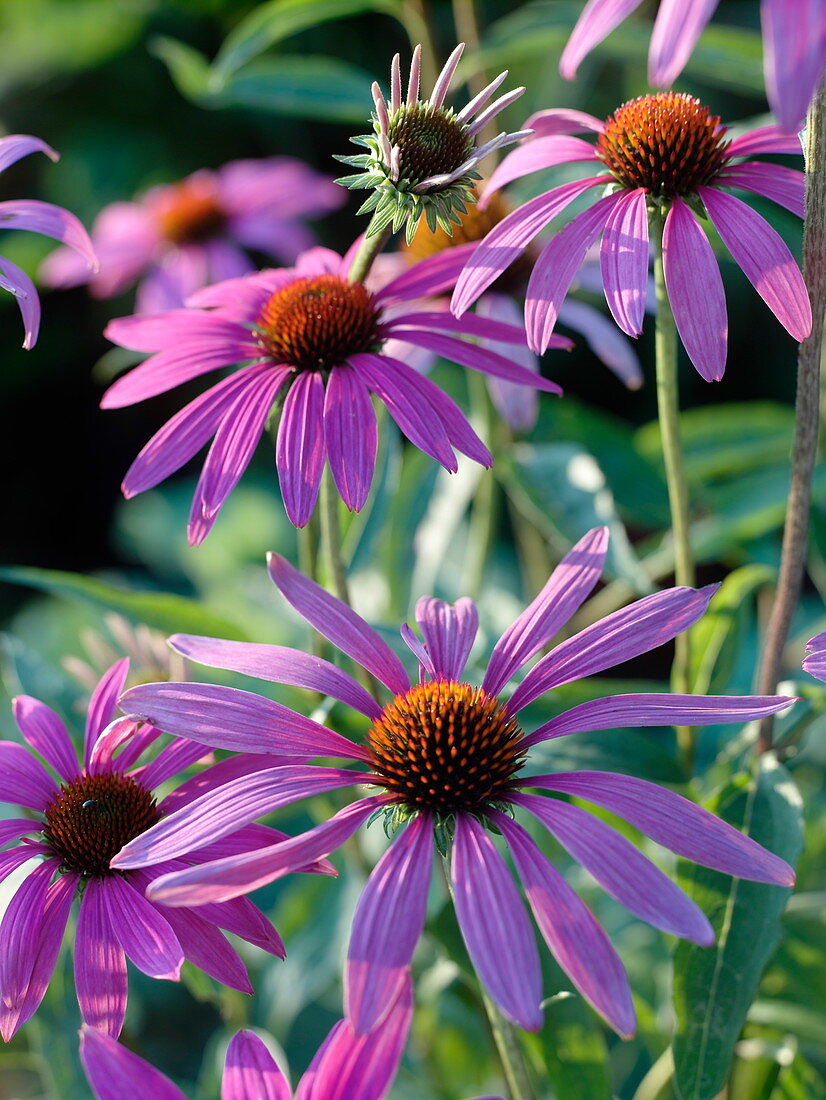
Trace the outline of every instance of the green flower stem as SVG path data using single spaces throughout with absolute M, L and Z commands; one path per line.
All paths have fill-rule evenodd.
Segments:
M 368 274 L 376 257 L 381 251 L 391 236 L 392 230 L 392 223 L 382 231 L 370 235 L 370 227 L 377 216 L 374 213 L 363 240 L 350 268 L 349 282 L 363 282 Z
M 805 566 L 812 481 L 818 446 L 821 360 L 826 306 L 826 84 L 825 80 L 812 102 L 807 120 L 805 159 L 806 189 L 803 240 L 803 275 L 810 294 L 813 317 L 812 333 L 800 344 L 798 360 L 796 415 L 789 500 L 784 531 L 777 592 L 767 631 L 758 686 L 760 694 L 774 694 L 781 674 L 783 652 L 799 596 Z M 773 741 L 773 720 L 765 719 L 761 722 L 757 749 L 761 753 L 771 750 Z
M 651 225 L 655 250 L 654 267 L 656 298 L 655 348 L 658 410 L 670 509 L 675 561 L 674 574 L 676 585 L 695 587 L 695 572 L 691 549 L 689 501 L 681 443 L 677 362 L 678 348 L 677 331 L 665 284 L 663 261 L 663 217 L 655 214 Z M 688 632 L 684 632 L 675 638 L 675 655 L 672 673 L 672 685 L 675 692 L 682 694 L 688 693 L 690 686 L 690 649 Z M 693 766 L 694 740 L 693 731 L 688 727 L 677 727 L 678 743 L 688 770 Z
M 328 467 L 322 477 L 320 499 L 321 546 L 329 569 L 329 578 L 333 593 L 343 602 L 350 605 L 350 597 L 345 565 L 342 552 L 342 542 L 339 518 L 339 499 Z

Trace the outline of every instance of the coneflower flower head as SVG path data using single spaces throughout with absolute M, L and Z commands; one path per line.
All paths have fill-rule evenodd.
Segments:
M 376 212 L 366 233 L 374 236 L 392 223 L 395 232 L 406 224 L 407 241 L 411 240 L 423 214 L 432 231 L 439 226 L 449 234 L 475 198 L 472 187 L 481 178 L 476 168 L 488 154 L 527 135 L 527 131 L 511 133 L 504 131 L 480 146 L 477 139 L 484 126 L 524 93 L 524 86 L 490 100 L 508 75 L 505 70 L 459 112 L 444 106 L 444 100 L 465 46 L 460 43 L 450 55 L 428 99 L 420 99 L 420 74 L 421 46 L 414 48 L 406 98 L 402 94 L 399 54 L 394 57 L 391 68 L 391 94 L 389 104 L 377 83 L 373 83 L 373 133 L 351 139 L 369 152 L 337 159 L 362 171 L 337 181 L 350 189 L 369 189 L 373 192 L 358 212 Z

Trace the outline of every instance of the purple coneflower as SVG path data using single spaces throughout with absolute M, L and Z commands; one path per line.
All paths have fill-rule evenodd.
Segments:
M 826 59 L 826 3 L 822 0 L 761 0 L 761 17 L 764 45 L 764 68 L 767 97 L 774 113 L 784 130 L 790 133 L 801 123 L 824 70 Z M 649 82 L 656 87 L 668 88 L 683 70 L 702 32 L 714 13 L 718 0 L 661 0 L 652 34 L 649 53 Z M 560 70 L 565 79 L 573 79 L 581 60 L 635 9 L 642 0 L 588 0 L 560 59 Z
M 480 686 L 462 678 L 479 622 L 473 601 L 420 600 L 416 610 L 422 641 L 405 624 L 401 635 L 420 662 L 415 683 L 383 639 L 350 609 L 274 554 L 269 571 L 287 601 L 314 627 L 388 689 L 392 699 L 380 704 L 344 671 L 296 651 L 188 636 L 172 638 L 173 647 L 195 661 L 324 692 L 358 711 L 369 724 L 364 745 L 345 741 L 332 731 L 252 693 L 211 685 L 144 684 L 127 692 L 120 703 L 166 728 L 207 744 L 236 750 L 342 756 L 368 769 L 360 772 L 318 767 L 275 768 L 233 783 L 174 814 L 125 847 L 113 864 L 134 869 L 206 843 L 280 804 L 349 784 L 380 787 L 305 834 L 249 856 L 241 855 L 163 877 L 150 887 L 150 897 L 171 906 L 209 903 L 241 895 L 335 849 L 371 817 L 382 816 L 394 839 L 369 879 L 355 912 L 345 980 L 345 1009 L 357 1032 L 366 1033 L 379 1023 L 403 982 L 424 923 L 434 844 L 451 853 L 450 873 L 459 925 L 479 978 L 507 1017 L 530 1031 L 541 1027 L 541 975 L 534 935 L 519 892 L 489 829 L 502 833 L 542 935 L 575 986 L 621 1035 L 631 1035 L 636 1021 L 623 965 L 600 926 L 513 814 L 519 809 L 548 830 L 616 900 L 656 927 L 702 944 L 713 943 L 713 930 L 700 908 L 621 834 L 577 805 L 547 792 L 585 800 L 612 811 L 659 843 L 688 859 L 743 878 L 791 885 L 794 873 L 783 861 L 689 800 L 637 777 L 592 771 L 521 775 L 530 747 L 562 735 L 607 728 L 744 722 L 781 710 L 792 701 L 784 698 L 636 694 L 594 699 L 568 710 L 528 734 L 518 725 L 523 708 L 557 686 L 592 676 L 673 639 L 701 617 L 715 589 L 672 588 L 644 598 L 559 643 L 533 665 L 507 700 L 501 697 L 506 684 L 568 621 L 598 581 L 608 545 L 604 527 L 585 536 L 555 570 L 541 593 L 497 642 Z
M 803 662 L 803 669 L 818 679 L 826 682 L 826 631 L 811 639 L 806 645 L 807 655 Z
M 560 321 L 570 329 L 582 335 L 598 358 L 629 388 L 636 389 L 642 384 L 643 377 L 639 361 L 630 342 L 605 315 L 584 301 L 567 299 L 560 308 Z M 413 260 L 422 260 L 447 249 L 461 246 L 466 249 L 480 241 L 510 213 L 512 209 L 498 192 L 489 195 L 486 202 L 472 205 L 450 235 L 438 226 L 435 232 L 422 223 L 409 245 L 405 245 L 401 255 Z M 477 310 L 480 315 L 521 327 L 525 291 L 534 259 L 529 249 L 510 266 L 478 301 Z M 538 413 L 538 396 L 534 390 L 489 377 L 488 386 L 493 401 L 499 412 L 514 431 L 529 431 L 535 423 Z M 516 347 L 510 351 L 525 368 L 539 372 L 539 359 L 529 348 Z M 598 263 L 591 263 L 583 273 L 584 281 L 601 289 Z M 420 353 L 414 364 L 420 369 L 426 369 L 437 358 L 431 353 Z M 482 345 L 503 354 L 507 349 L 491 340 L 481 340 Z
M 338 1021 L 320 1047 L 294 1093 L 264 1042 L 251 1031 L 239 1031 L 228 1044 L 220 1100 L 294 1100 L 348 1100 L 382 1100 L 395 1076 L 405 1045 L 412 1015 L 412 994 L 407 980 L 381 1025 L 368 1036 L 357 1036 L 346 1020 Z M 184 1094 L 160 1071 L 100 1031 L 86 1026 L 81 1031 L 80 1055 L 91 1087 L 98 1100 L 185 1100 Z
M 29 695 L 14 699 L 14 716 L 29 749 L 15 742 L 0 741 L 0 801 L 21 806 L 25 816 L 0 820 L 0 845 L 15 844 L 0 852 L 0 882 L 33 860 L 35 864 L 13 894 L 0 924 L 0 1032 L 7 1041 L 35 1013 L 51 980 L 75 896 L 81 897 L 73 950 L 76 989 L 83 1020 L 115 1037 L 121 1031 L 127 1000 L 126 958 L 150 977 L 177 980 L 185 958 L 220 982 L 249 994 L 252 990 L 243 961 L 219 929 L 227 930 L 279 957 L 285 956 L 282 941 L 258 908 L 242 897 L 227 904 L 171 911 L 146 900 L 145 890 L 157 875 L 171 870 L 170 864 L 148 864 L 140 871 L 115 871 L 109 862 L 118 850 L 169 813 L 230 778 L 262 766 L 262 758 L 238 758 L 214 765 L 157 800 L 154 792 L 179 772 L 207 755 L 203 745 L 178 739 L 161 749 L 147 764 L 137 762 L 161 735 L 159 729 L 129 720 L 111 720 L 128 671 L 127 659 L 115 663 L 101 679 L 89 703 L 82 761 L 80 765 L 65 725 L 52 709 Z M 187 867 L 210 851 L 213 857 L 269 845 L 285 834 L 256 825 L 232 831 L 195 855 L 183 850 L 177 867 Z M 56 772 L 56 780 L 37 758 L 35 752 Z
M 97 260 L 91 240 L 78 219 L 65 209 L 43 201 L 26 199 L 0 201 L 0 228 L 33 231 L 62 241 L 70 247 L 66 251 L 84 273 L 97 268 Z M 8 291 L 16 297 L 23 319 L 25 334 L 23 347 L 29 351 L 37 341 L 41 315 L 39 298 L 34 284 L 29 276 L 5 257 L 0 256 L 0 288 Z M 56 162 L 60 157 L 51 147 L 39 138 L 28 135 L 10 135 L 0 139 L 0 173 L 31 152 L 41 151 Z
M 68 287 L 88 282 L 93 296 L 105 299 L 121 293 L 140 278 L 135 311 L 148 314 L 181 307 L 188 296 L 207 284 L 243 275 L 255 268 L 247 252 L 251 249 L 288 264 L 316 241 L 303 220 L 322 215 L 341 206 L 345 194 L 332 180 L 291 157 L 277 157 L 268 159 L 234 161 L 215 171 L 201 170 L 176 183 L 154 187 L 137 201 L 111 203 L 99 213 L 91 233 L 100 261 L 100 271 L 91 279 L 73 255 L 63 248 L 48 256 L 41 269 L 42 282 L 54 287 Z
M 460 321 L 445 312 L 425 311 L 418 299 L 451 288 L 465 256 L 440 255 L 405 272 L 373 294 L 363 283 L 347 281 L 352 251 L 344 259 L 321 247 L 303 254 L 295 268 L 269 271 L 209 287 L 190 298 L 190 308 L 150 317 L 135 316 L 112 321 L 106 335 L 123 346 L 156 353 L 109 388 L 101 403 L 106 409 L 131 405 L 219 367 L 247 363 L 180 410 L 145 446 L 123 479 L 123 491 L 128 498 L 158 484 L 190 459 L 214 436 L 195 493 L 188 530 L 190 543 L 199 544 L 208 534 L 222 505 L 246 467 L 276 403 L 281 407 L 276 446 L 276 464 L 286 511 L 293 525 L 303 528 L 313 512 L 326 460 L 341 498 L 354 512 L 363 508 L 372 482 L 377 446 L 377 422 L 370 393 L 377 395 L 409 441 L 452 472 L 458 468 L 454 448 L 487 467 L 492 457 L 454 401 L 434 383 L 382 349 L 389 338 L 429 350 L 465 366 L 500 378 L 559 394 L 559 387 L 507 358 L 458 337 L 487 337 L 524 347 L 524 330 L 474 315 Z M 553 337 L 549 346 L 567 347 L 571 341 Z
M 465 46 L 461 43 L 452 51 L 427 101 L 419 98 L 421 45 L 414 49 L 406 97 L 402 96 L 399 54 L 394 57 L 391 68 L 391 96 L 388 104 L 376 82 L 372 86 L 375 109 L 373 120 L 374 134 L 352 138 L 353 142 L 368 149 L 366 154 L 336 158 L 362 172 L 341 178 L 338 182 L 351 189 L 369 189 L 373 191 L 358 212 L 375 212 L 367 232 L 370 237 L 392 225 L 394 232 L 406 223 L 407 240 L 411 239 L 423 214 L 431 230 L 441 226 L 448 234 L 474 199 L 472 187 L 481 178 L 476 169 L 482 160 L 493 151 L 518 141 L 528 131 L 502 132 L 480 147 L 477 138 L 485 126 L 526 91 L 523 86 L 490 101 L 509 73 L 502 72 L 457 113 L 443 104 Z
M 605 297 L 618 326 L 631 337 L 641 333 L 648 285 L 649 218 L 664 219 L 662 248 L 666 288 L 682 342 L 695 367 L 706 380 L 720 380 L 725 370 L 727 343 L 727 315 L 723 285 L 717 262 L 697 215 L 708 217 L 729 252 L 773 313 L 797 341 L 811 332 L 811 306 L 801 274 L 785 242 L 757 212 L 725 189 L 739 189 L 765 196 L 803 217 L 804 176 L 796 169 L 745 159 L 757 153 L 800 154 L 799 139 L 768 126 L 729 141 L 719 119 L 694 97 L 669 92 L 645 96 L 622 105 L 605 123 L 580 111 L 548 110 L 529 119 L 538 136 L 505 158 L 487 185 L 490 191 L 526 174 L 564 162 L 596 162 L 610 172 L 561 185 L 527 202 L 503 220 L 475 250 L 453 293 L 453 309 L 459 316 L 524 250 L 533 238 L 575 199 L 598 186 L 609 190 L 544 245 L 528 284 L 525 320 L 530 347 L 543 352 L 554 328 L 562 302 L 589 248 L 601 237 L 600 256 Z M 584 131 L 597 133 L 596 145 L 568 135 Z

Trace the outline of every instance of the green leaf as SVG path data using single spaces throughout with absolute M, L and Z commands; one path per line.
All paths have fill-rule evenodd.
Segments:
M 549 540 L 560 557 L 589 530 L 596 526 L 607 525 L 612 532 L 605 571 L 627 581 L 636 592 L 645 593 L 651 591 L 650 580 L 637 559 L 616 509 L 614 498 L 602 470 L 592 455 L 574 443 L 525 444 L 514 446 L 509 456 L 499 456 L 496 469 L 506 484 L 516 506 Z
M 337 19 L 345 18 L 371 11 L 378 11 L 396 17 L 400 15 L 392 0 L 271 0 L 258 6 L 229 35 L 219 51 L 214 63 L 215 76 L 221 81 L 269 47 L 311 27 Z
M 157 36 L 151 40 L 149 47 L 151 53 L 162 61 L 167 67 L 174 83 L 183 96 L 198 103 L 202 103 L 208 100 L 210 95 L 210 67 L 207 58 L 198 50 L 178 40 L 164 36 Z
M 774 571 L 764 565 L 748 565 L 734 571 L 728 575 L 713 598 L 706 613 L 691 631 L 690 692 L 699 694 L 720 693 L 728 688 L 740 648 L 750 617 L 752 599 L 760 588 L 774 580 Z
M 538 1035 L 526 1035 L 526 1046 L 534 1055 L 539 1079 L 548 1078 L 557 1096 L 566 1100 L 611 1100 L 613 1093 L 608 1063 L 608 1051 L 604 1037 L 593 1013 L 578 995 L 556 997 L 546 1008 L 544 1027 Z
M 363 70 L 334 58 L 302 55 L 294 57 L 282 57 L 254 62 L 234 75 L 222 89 L 220 96 L 221 105 L 262 109 L 283 115 L 346 123 L 362 123 L 371 109 L 371 76 Z
M 102 610 L 118 612 L 134 623 L 143 623 L 166 634 L 181 632 L 202 634 L 236 640 L 246 640 L 246 635 L 242 629 L 230 621 L 213 614 L 194 601 L 175 594 L 161 592 L 133 591 L 120 588 L 98 579 L 68 572 L 18 567 L 5 567 L 0 570 L 0 580 L 31 587 Z
M 714 1100 L 726 1082 L 736 1044 L 765 967 L 779 940 L 779 919 L 791 891 L 785 888 L 739 880 L 680 860 L 678 866 L 678 881 L 710 918 L 718 943 L 710 949 L 683 942 L 676 948 L 674 966 L 674 997 L 678 1023 L 674 1045 L 675 1079 L 680 1100 Z M 761 758 L 757 780 L 745 774 L 733 779 L 711 801 L 707 808 L 795 866 L 802 847 L 802 804 L 798 791 L 786 770 L 769 753 Z

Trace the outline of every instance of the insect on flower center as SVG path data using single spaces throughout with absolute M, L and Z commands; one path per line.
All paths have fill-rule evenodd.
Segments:
M 159 821 L 161 814 L 150 791 L 128 776 L 111 774 L 83 775 L 63 785 L 46 808 L 43 835 L 55 854 L 62 858 L 63 868 L 92 877 L 110 875 L 109 862 L 125 844 Z
M 524 761 L 523 733 L 515 720 L 509 716 L 496 697 L 468 684 L 442 680 L 417 685 L 388 704 L 366 737 L 378 783 L 410 810 L 426 809 L 445 817 L 458 811 L 479 812 L 507 796 Z
M 299 279 L 276 291 L 265 304 L 257 321 L 259 339 L 266 351 L 279 363 L 289 364 L 299 369 L 330 369 L 350 355 L 368 351 L 376 344 L 379 313 L 368 290 L 360 282 L 350 283 L 336 275 L 323 275 Z
M 204 181 L 185 180 L 166 188 L 158 204 L 158 214 L 162 236 L 168 241 L 175 244 L 199 242 L 215 236 L 224 228 L 226 217 L 211 186 Z
M 628 188 L 646 188 L 653 196 L 667 199 L 692 192 L 699 186 L 711 182 L 728 160 L 726 129 L 698 99 L 682 93 L 665 92 L 643 96 L 624 104 L 606 121 L 604 132 L 599 135 L 596 152 L 618 181 Z
M 399 108 L 390 119 L 388 136 L 391 146 L 399 149 L 399 178 L 414 185 L 432 176 L 452 173 L 468 159 L 473 150 L 473 139 L 468 136 L 466 125 L 456 119 L 452 111 L 418 102 Z

